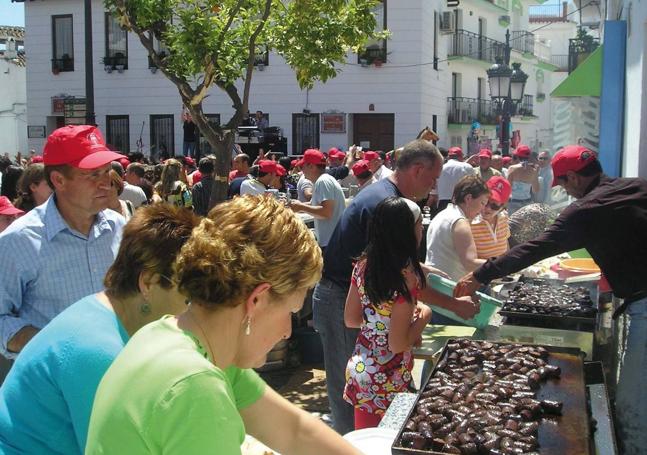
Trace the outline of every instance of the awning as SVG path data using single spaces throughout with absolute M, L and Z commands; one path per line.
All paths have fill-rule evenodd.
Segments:
M 603 45 L 601 45 L 590 55 L 558 86 L 551 92 L 551 97 L 600 97 L 601 91 L 602 68 L 603 54 Z

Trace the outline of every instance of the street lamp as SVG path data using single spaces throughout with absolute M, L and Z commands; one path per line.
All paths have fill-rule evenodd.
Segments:
M 497 107 L 498 114 L 501 114 L 501 138 L 502 152 L 504 156 L 509 155 L 509 139 L 510 117 L 515 111 L 516 104 L 522 101 L 526 82 L 528 77 L 521 69 L 520 63 L 512 63 L 513 70 L 509 68 L 511 47 L 509 43 L 510 37 L 509 29 L 506 32 L 506 40 L 503 58 L 497 57 L 496 62 L 487 72 L 491 97 Z

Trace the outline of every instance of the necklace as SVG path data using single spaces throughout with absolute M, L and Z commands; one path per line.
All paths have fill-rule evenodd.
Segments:
M 215 360 L 211 346 L 208 338 L 206 334 L 201 325 L 190 310 L 191 310 L 191 303 L 189 303 L 188 308 L 186 313 L 190 316 L 192 321 L 196 324 L 200 331 L 207 344 L 208 352 L 211 358 L 211 362 L 215 365 Z

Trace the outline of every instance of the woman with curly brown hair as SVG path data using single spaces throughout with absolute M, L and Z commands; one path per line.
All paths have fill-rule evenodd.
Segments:
M 177 317 L 166 317 L 143 328 L 134 336 L 103 379 L 95 400 L 86 453 L 173 454 L 239 454 L 246 432 L 282 454 L 360 454 L 355 449 L 319 420 L 294 406 L 268 387 L 251 368 L 262 365 L 267 354 L 278 341 L 291 336 L 291 314 L 300 311 L 307 291 L 320 279 L 322 267 L 321 252 L 314 237 L 292 211 L 277 200 L 260 195 L 237 198 L 212 209 L 183 248 L 176 262 L 175 277 L 179 290 L 190 303 L 186 311 Z

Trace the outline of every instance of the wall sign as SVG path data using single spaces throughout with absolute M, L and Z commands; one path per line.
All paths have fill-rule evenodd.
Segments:
M 346 133 L 346 113 L 321 113 L 321 133 Z
M 45 134 L 46 130 L 45 126 L 28 126 L 27 129 L 28 134 L 28 138 L 45 138 L 46 136 Z

